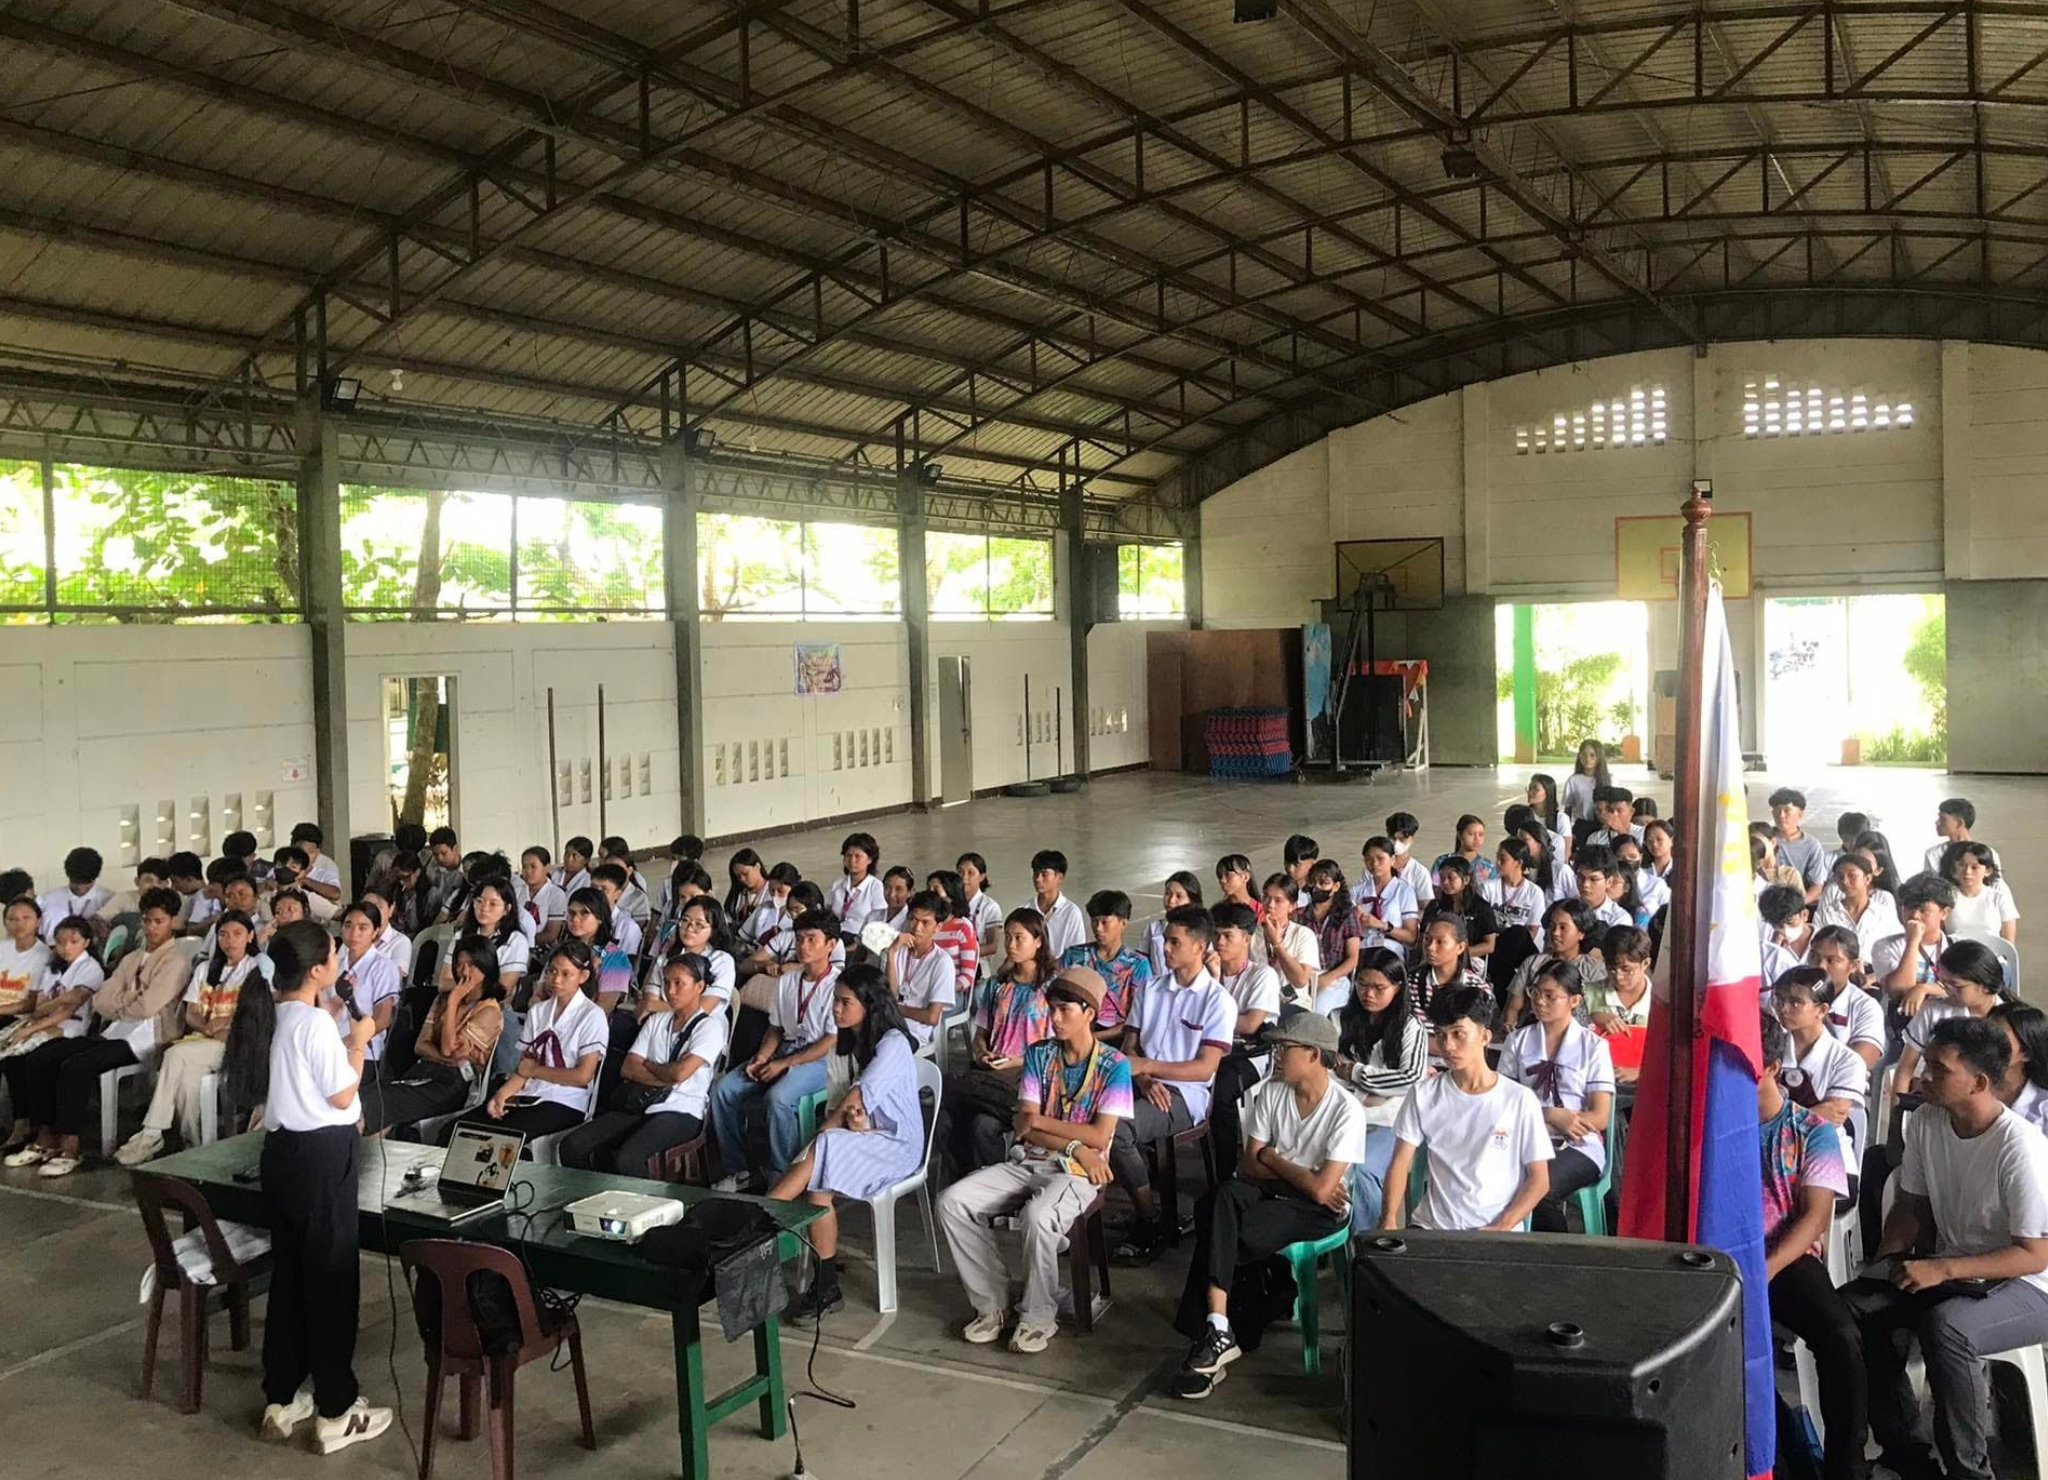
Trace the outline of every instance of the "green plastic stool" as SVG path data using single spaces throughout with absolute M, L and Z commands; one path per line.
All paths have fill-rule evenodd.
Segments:
M 1297 1242 L 1279 1251 L 1289 1262 L 1297 1290 L 1295 1317 L 1302 1333 L 1304 1373 L 1311 1377 L 1319 1376 L 1322 1368 L 1319 1337 L 1319 1265 L 1326 1256 L 1336 1255 L 1336 1272 L 1341 1296 L 1348 1306 L 1350 1270 L 1347 1256 L 1351 1230 L 1348 1223 L 1319 1240 Z
M 797 1115 L 801 1141 L 806 1145 L 816 1138 L 820 1118 L 827 1098 L 827 1090 L 821 1089 L 805 1096 L 798 1102 Z
M 1596 1184 L 1582 1189 L 1575 1195 L 1585 1235 L 1595 1237 L 1607 1237 L 1606 1201 L 1610 1191 L 1618 1183 L 1626 1137 L 1619 1111 L 1611 1106 L 1609 1123 L 1605 1136 L 1605 1166 L 1601 1177 Z

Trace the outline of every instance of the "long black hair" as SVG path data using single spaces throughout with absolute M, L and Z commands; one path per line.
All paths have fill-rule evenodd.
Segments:
M 466 961 L 478 971 L 482 979 L 480 997 L 486 1000 L 501 1000 L 504 996 L 495 948 L 485 936 L 469 933 L 453 943 L 449 958 L 450 980 L 454 980 L 460 965 Z
M 1404 1042 L 1408 1031 L 1419 1031 L 1413 999 L 1405 979 L 1402 956 L 1381 946 L 1362 949 L 1353 974 L 1354 985 L 1359 974 L 1369 970 L 1378 972 L 1395 985 L 1395 995 L 1387 1009 L 1376 1017 L 1359 1001 L 1355 986 L 1337 1013 L 1341 1053 L 1356 1062 L 1366 1062 L 1373 1048 L 1392 1034 L 1397 1047 Z M 1398 1053 L 1386 1055 L 1390 1061 L 1398 1059 Z
M 309 920 L 287 923 L 273 932 L 268 951 L 273 967 L 271 983 L 274 994 L 281 996 L 299 989 L 313 969 L 327 961 L 336 949 L 335 941 L 322 926 Z
M 2026 1079 L 2038 1089 L 2048 1091 L 2048 1014 L 2036 1007 L 2008 998 L 1993 1007 L 1989 1016 L 1995 1019 L 2002 1019 L 2011 1030 L 2018 1043 L 2018 1052 Z
M 1034 961 L 1035 967 L 1034 984 L 1042 991 L 1050 982 L 1057 969 L 1050 952 L 1044 917 L 1035 908 L 1024 906 L 1011 910 L 1004 920 L 1004 933 L 1005 957 L 997 972 L 998 979 L 1005 979 L 1010 970 L 1010 963 L 1007 956 L 1007 931 L 1012 925 L 1022 927 L 1035 938 L 1037 945 Z
M 245 953 L 245 960 L 258 955 L 255 937 L 255 926 L 247 912 L 231 909 L 223 912 L 215 919 L 213 927 L 215 947 L 207 967 L 206 981 L 209 986 L 218 986 L 227 972 L 228 965 L 219 932 L 222 927 L 231 924 L 239 924 L 249 933 L 249 940 Z
M 591 943 L 594 950 L 600 954 L 611 945 L 612 937 L 612 922 L 613 906 L 604 893 L 593 885 L 587 885 L 577 890 L 569 899 L 569 906 L 582 908 L 590 912 L 598 922 L 596 933 Z M 560 939 L 570 938 L 565 919 L 564 928 Z
M 893 1030 L 901 1033 L 914 1054 L 918 1045 L 907 1028 L 899 1003 L 880 968 L 865 963 L 847 966 L 837 977 L 836 989 L 849 991 L 861 1004 L 864 1014 L 862 1023 L 850 1033 L 839 1033 L 834 1051 L 852 1059 L 857 1072 L 866 1068 L 872 1061 L 886 1035 Z
M 268 1096 L 270 1047 L 274 1032 L 276 1012 L 275 999 L 267 983 L 250 982 L 239 994 L 225 1041 L 221 1069 L 226 1099 L 239 1117 L 263 1103 Z
M 516 895 L 508 879 L 491 875 L 476 880 L 471 888 L 467 904 L 468 916 L 465 922 L 473 932 L 484 934 L 473 918 L 476 898 L 488 889 L 503 901 L 506 909 L 498 927 L 486 937 L 496 946 L 502 945 L 512 933 L 520 930 L 516 914 L 520 908 Z
M 758 852 L 750 847 L 742 847 L 734 853 L 728 861 L 729 888 L 723 905 L 728 916 L 736 916 L 747 903 L 748 892 L 738 879 L 737 870 L 743 866 L 752 866 L 764 872 L 764 889 L 766 868 Z
M 683 914 L 694 911 L 704 914 L 710 925 L 711 933 L 702 954 L 707 957 L 715 950 L 731 956 L 732 952 L 731 928 L 728 916 L 715 899 L 708 895 L 698 895 L 684 901 L 677 911 L 678 930 L 675 939 L 680 941 L 680 925 Z

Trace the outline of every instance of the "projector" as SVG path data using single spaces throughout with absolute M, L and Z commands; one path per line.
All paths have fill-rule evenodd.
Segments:
M 687 1213 L 686 1204 L 676 1200 L 629 1192 L 595 1194 L 566 1206 L 572 1229 L 581 1235 L 635 1243 L 655 1229 L 682 1221 Z

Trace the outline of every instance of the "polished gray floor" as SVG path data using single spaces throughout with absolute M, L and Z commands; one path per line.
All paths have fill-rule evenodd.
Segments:
M 852 1411 L 799 1403 L 807 1467 L 824 1480 L 866 1475 L 988 1480 L 1163 1480 L 1281 1468 L 1301 1480 L 1333 1480 L 1343 1470 L 1334 1336 L 1324 1377 L 1303 1377 L 1298 1335 L 1281 1329 L 1203 1405 L 1175 1403 L 1160 1387 L 1180 1348 L 1168 1322 L 1185 1261 L 1115 1276 L 1116 1303 L 1094 1337 L 1063 1335 L 1035 1359 L 962 1344 L 955 1333 L 967 1312 L 954 1278 L 917 1266 L 930 1255 L 914 1206 L 904 1205 L 900 1238 L 905 1260 L 900 1313 L 877 1316 L 865 1214 L 848 1215 L 848 1308 L 828 1323 L 814 1369 L 821 1385 L 858 1401 Z M 8 1475 L 132 1473 L 141 1462 L 155 1480 L 213 1480 L 225 1470 L 264 1477 L 321 1471 L 398 1476 L 413 1473 L 413 1459 L 399 1431 L 337 1459 L 259 1448 L 250 1433 L 260 1406 L 254 1353 L 230 1354 L 220 1325 L 202 1414 L 181 1418 L 167 1400 L 177 1381 L 174 1331 L 168 1334 L 157 1400 L 137 1397 L 142 1311 L 135 1298 L 146 1249 L 122 1171 L 100 1167 L 59 1183 L 0 1171 L 0 1449 Z M 1261 870 L 1276 866 L 1285 835 L 1306 830 L 1348 865 L 1391 809 L 1417 813 L 1429 857 L 1446 846 L 1457 815 L 1471 810 L 1493 824 L 1522 787 L 1520 772 L 1443 771 L 1350 785 L 1239 784 L 1138 773 L 1101 779 L 1079 795 L 975 802 L 956 809 L 869 821 L 888 863 L 906 859 L 921 871 L 972 847 L 987 854 L 1004 905 L 1023 900 L 1030 852 L 1057 845 L 1073 859 L 1070 894 L 1117 884 L 1153 912 L 1164 873 L 1185 866 L 1208 878 L 1218 854 L 1246 850 Z M 527 1473 L 585 1477 L 675 1474 L 676 1448 L 667 1325 L 640 1312 L 584 1304 L 600 1449 L 594 1456 L 576 1447 L 570 1379 L 532 1366 L 518 1380 L 522 1465 Z M 1902 851 L 1916 855 L 1931 837 L 1935 801 L 1958 791 L 1978 801 L 1982 835 L 2003 847 L 2026 911 L 2040 876 L 2022 841 L 2048 820 L 2048 783 L 1871 769 L 1791 779 L 1809 789 L 1817 829 L 1850 805 L 1881 815 Z M 423 1380 L 417 1335 L 390 1292 L 398 1276 L 380 1259 L 365 1259 L 358 1371 L 373 1402 L 401 1400 L 416 1430 Z M 762 1441 L 738 1416 L 717 1426 L 712 1450 L 719 1475 L 771 1480 L 790 1471 L 791 1447 Z M 772 839 L 761 851 L 822 875 L 835 866 L 840 827 Z M 484 1444 L 458 1445 L 444 1431 L 435 1469 L 445 1478 L 488 1474 Z M 714 1384 L 739 1371 L 751 1347 L 714 1344 L 706 1356 Z M 802 1389 L 810 1338 L 791 1331 L 783 1349 L 793 1388 Z M 1771 780 L 1754 778 L 1757 809 Z M 1342 1326 L 1333 1300 L 1324 1320 Z

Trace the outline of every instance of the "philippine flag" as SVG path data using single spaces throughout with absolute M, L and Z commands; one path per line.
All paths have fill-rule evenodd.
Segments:
M 1764 1254 L 1757 1090 L 1762 1064 L 1758 1006 L 1762 966 L 1750 876 L 1747 813 L 1733 666 L 1720 590 L 1710 590 L 1704 630 L 1701 767 L 1703 866 L 1696 882 L 1701 938 L 1691 942 L 1702 1017 L 1694 1048 L 1690 1116 L 1692 1132 L 1692 1241 L 1720 1249 L 1736 1260 L 1744 1285 L 1747 1472 L 1767 1477 L 1775 1463 L 1774 1373 Z M 1631 1127 L 1621 1224 L 1624 1237 L 1664 1238 L 1670 1013 L 1667 987 L 1660 985 L 1659 1010 L 1652 1013 Z

